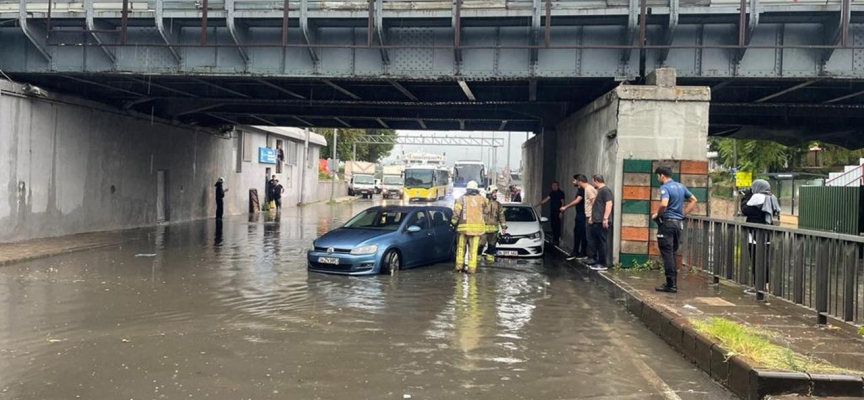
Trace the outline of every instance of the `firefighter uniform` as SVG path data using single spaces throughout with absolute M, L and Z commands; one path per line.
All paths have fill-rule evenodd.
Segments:
M 470 274 L 476 271 L 480 240 L 486 232 L 485 216 L 488 206 L 488 200 L 479 194 L 478 185 L 474 180 L 467 184 L 467 193 L 455 201 L 453 217 L 451 223 L 456 226 L 457 234 L 456 265 L 456 272 L 464 270 Z M 465 266 L 466 244 L 469 246 L 467 270 Z
M 482 247 L 486 246 L 485 257 L 487 263 L 493 263 L 495 259 L 497 241 L 498 237 L 499 229 L 506 232 L 507 227 L 502 204 L 497 201 L 497 196 L 498 188 L 491 186 L 487 189 L 489 206 L 485 215 L 486 232 L 480 245 Z

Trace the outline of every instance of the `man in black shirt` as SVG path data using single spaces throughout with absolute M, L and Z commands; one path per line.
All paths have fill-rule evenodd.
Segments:
M 559 181 L 553 181 L 551 185 L 552 189 L 548 195 L 537 206 L 538 208 L 547 203 L 550 203 L 550 216 L 549 218 L 552 230 L 552 244 L 556 246 L 559 242 L 561 234 L 561 219 L 562 213 L 560 209 L 566 196 L 564 192 L 560 188 Z
M 587 182 L 585 175 L 578 174 L 573 176 L 572 184 L 577 188 L 576 194 L 574 200 L 568 204 L 559 209 L 562 213 L 571 207 L 575 207 L 576 212 L 574 230 L 574 244 L 571 252 L 566 260 L 573 260 L 577 258 L 587 257 L 587 219 L 584 205 L 585 197 L 585 190 L 581 187 L 580 182 Z
M 586 262 L 592 270 L 602 271 L 607 269 L 608 241 L 609 232 L 611 228 L 611 219 L 614 197 L 612 191 L 605 184 L 605 178 L 598 174 L 593 176 L 593 185 L 597 190 L 597 196 L 594 202 L 591 215 L 589 218 L 589 234 L 591 234 L 593 247 L 592 252 L 595 258 Z
M 224 178 L 220 177 L 215 185 L 216 215 L 216 220 L 221 220 L 223 216 L 224 208 L 223 204 L 225 193 L 229 190 L 224 187 Z

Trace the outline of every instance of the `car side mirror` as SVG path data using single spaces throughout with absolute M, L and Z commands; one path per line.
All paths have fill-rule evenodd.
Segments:
M 540 220 L 541 223 L 545 223 L 549 222 L 549 219 L 546 217 L 541 217 Z
M 422 229 L 418 226 L 414 225 L 407 227 L 407 232 L 410 233 L 417 233 L 421 231 Z

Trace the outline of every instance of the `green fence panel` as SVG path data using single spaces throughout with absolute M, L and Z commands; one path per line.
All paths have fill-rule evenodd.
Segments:
M 818 230 L 857 235 L 861 232 L 860 220 L 861 214 L 861 188 L 857 187 L 802 186 L 799 191 L 799 219 L 798 224 L 799 228 Z

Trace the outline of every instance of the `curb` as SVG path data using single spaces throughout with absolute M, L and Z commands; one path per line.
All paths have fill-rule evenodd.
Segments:
M 67 254 L 113 246 L 129 242 L 127 241 L 116 241 L 118 242 L 103 243 L 71 248 L 61 250 L 57 251 L 49 252 L 12 259 L 0 260 L 0 266 L 6 266 L 24 262 L 48 258 Z
M 761 370 L 747 363 L 745 359 L 735 355 L 727 357 L 728 352 L 711 339 L 695 331 L 687 319 L 645 299 L 640 298 L 635 291 L 626 287 L 606 274 L 592 271 L 579 262 L 578 268 L 588 270 L 588 277 L 613 298 L 621 301 L 626 309 L 639 319 L 644 325 L 718 382 L 742 399 L 757 400 L 769 395 L 796 394 L 806 396 L 837 396 L 864 397 L 864 377 L 845 375 L 812 374 L 792 372 L 781 372 Z

